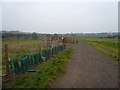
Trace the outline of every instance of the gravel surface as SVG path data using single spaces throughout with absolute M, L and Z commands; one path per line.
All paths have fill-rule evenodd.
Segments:
M 68 64 L 67 69 L 65 74 L 60 77 L 54 82 L 53 87 L 54 88 L 117 88 L 118 86 L 118 62 L 114 61 L 108 57 L 107 57 L 103 54 L 97 51 L 87 43 L 82 41 L 81 40 L 78 44 L 74 45 L 73 44 L 75 51 L 73 55 L 72 59 Z

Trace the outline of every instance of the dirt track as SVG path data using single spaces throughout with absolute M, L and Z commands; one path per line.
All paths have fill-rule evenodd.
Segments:
M 117 62 L 112 60 L 101 53 L 97 51 L 86 43 L 87 42 L 78 42 L 80 43 L 74 46 L 75 51 L 71 61 L 69 62 L 67 67 L 67 71 L 64 75 L 57 79 L 54 83 L 53 88 L 117 88 L 118 86 L 118 64 Z

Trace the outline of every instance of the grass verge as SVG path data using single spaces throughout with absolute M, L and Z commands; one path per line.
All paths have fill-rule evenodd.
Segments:
M 91 45 L 91 46 L 95 48 L 99 51 L 103 53 L 107 56 L 108 56 L 114 60 L 119 61 L 119 57 L 118 59 L 119 55 L 119 51 L 118 53 L 119 45 L 120 44 L 114 44 L 102 42 L 94 42 L 86 40 L 83 40 L 87 42 Z
M 43 67 L 40 69 L 41 71 L 30 74 L 26 74 L 14 80 L 8 84 L 5 88 L 50 88 L 54 79 L 55 79 L 59 76 L 63 74 L 65 71 L 65 67 L 68 61 L 71 59 L 73 51 L 72 49 L 69 49 L 67 50 L 63 53 L 61 54 L 55 59 L 49 62 L 45 63 L 44 67 Z

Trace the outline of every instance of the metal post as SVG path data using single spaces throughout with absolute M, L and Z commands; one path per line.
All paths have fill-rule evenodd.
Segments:
M 8 57 L 8 44 L 5 44 L 5 52 L 6 64 L 6 74 L 8 75 L 9 74 L 9 70 Z

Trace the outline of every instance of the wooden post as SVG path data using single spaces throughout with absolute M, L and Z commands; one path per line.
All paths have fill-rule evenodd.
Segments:
M 41 48 L 39 42 L 38 44 L 38 48 L 39 52 L 41 52 Z
M 6 73 L 8 76 L 9 72 L 9 68 L 8 59 L 9 61 L 8 56 L 8 44 L 5 44 L 5 53 L 6 65 Z

